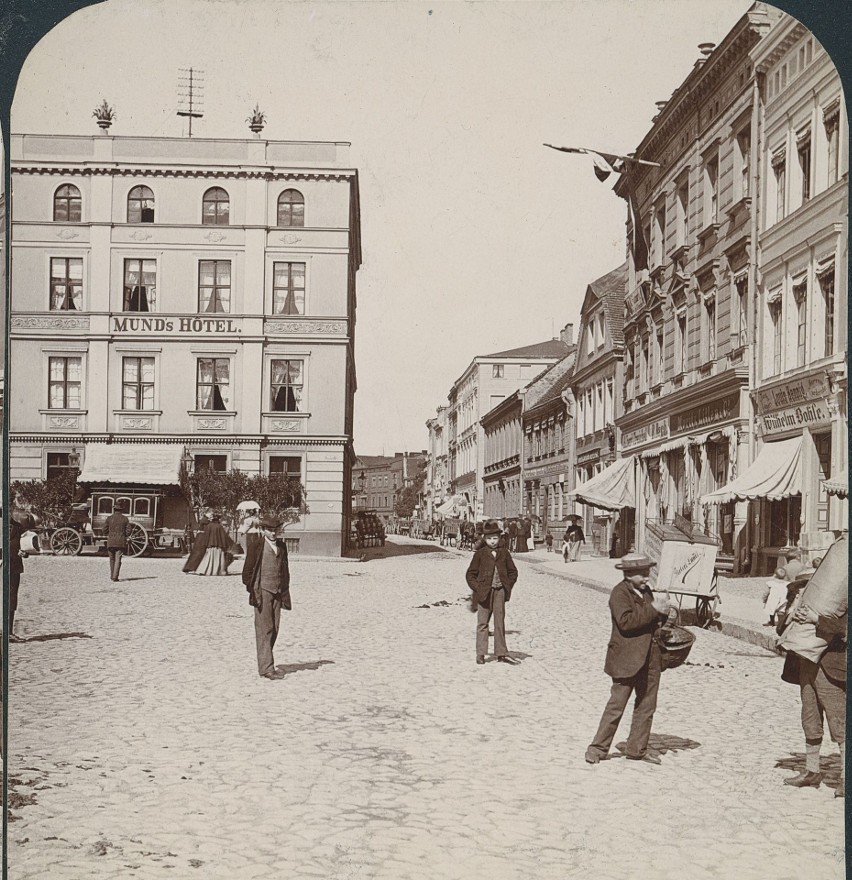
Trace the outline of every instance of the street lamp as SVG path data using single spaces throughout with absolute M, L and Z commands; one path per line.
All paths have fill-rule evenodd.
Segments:
M 366 480 L 367 480 L 365 472 L 362 470 L 358 476 L 359 492 L 360 497 L 363 503 L 360 505 L 364 508 L 366 508 L 366 497 L 365 492 Z
M 193 456 L 185 449 L 183 454 L 181 458 L 181 464 L 183 468 L 187 475 L 189 475 L 191 468 L 193 464 L 194 460 Z

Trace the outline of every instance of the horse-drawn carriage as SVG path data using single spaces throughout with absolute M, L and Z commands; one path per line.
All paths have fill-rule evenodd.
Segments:
M 425 518 L 412 518 L 410 524 L 409 535 L 414 538 L 425 540 L 431 540 L 434 536 L 435 528 L 432 520 Z
M 42 530 L 42 547 L 49 547 L 55 555 L 79 555 L 84 547 L 105 548 L 107 539 L 107 519 L 113 512 L 120 512 L 127 516 L 131 523 L 126 552 L 128 556 L 137 556 L 159 550 L 186 551 L 191 543 L 195 520 L 194 514 L 179 486 L 179 477 L 183 447 L 172 445 L 143 447 L 127 444 L 89 444 L 86 449 L 86 460 L 77 482 L 87 500 L 72 505 L 72 512 L 66 521 L 54 527 Z
M 134 557 L 150 553 L 158 549 L 185 552 L 191 540 L 190 509 L 183 497 L 169 496 L 160 489 L 133 487 L 101 488 L 94 490 L 86 503 L 74 504 L 71 515 L 66 523 L 47 531 L 47 544 L 55 555 L 79 555 L 85 545 L 99 550 L 106 547 L 107 535 L 107 519 L 114 512 L 121 512 L 130 519 L 131 527 L 126 546 L 126 555 Z

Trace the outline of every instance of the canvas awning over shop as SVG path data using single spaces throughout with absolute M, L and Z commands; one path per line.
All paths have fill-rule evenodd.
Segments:
M 828 494 L 838 496 L 842 498 L 848 497 L 848 475 L 845 469 L 833 477 L 823 480 L 823 484 Z
M 802 436 L 782 441 L 766 443 L 751 466 L 733 481 L 711 493 L 702 496 L 700 500 L 702 504 L 715 504 L 724 503 L 734 500 L 754 500 L 758 499 L 777 500 L 795 495 L 801 494 L 801 458 Z
M 435 509 L 435 513 L 443 515 L 452 515 L 456 513 L 461 509 L 466 509 L 468 505 L 467 499 L 462 495 L 455 495 L 445 501 Z
M 178 484 L 182 457 L 185 449 L 182 445 L 162 444 L 121 443 L 113 444 L 91 443 L 86 445 L 82 470 L 78 478 L 78 482 L 99 483 L 164 485 Z
M 602 471 L 578 486 L 568 495 L 585 504 L 609 510 L 619 510 L 623 508 L 636 506 L 635 491 L 634 455 L 615 460 Z

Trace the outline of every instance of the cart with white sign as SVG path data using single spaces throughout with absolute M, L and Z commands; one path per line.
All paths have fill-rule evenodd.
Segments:
M 692 524 L 678 516 L 675 524 L 648 522 L 646 529 L 646 542 L 642 552 L 657 561 L 657 566 L 652 568 L 650 578 L 652 590 L 661 591 L 666 590 L 676 599 L 680 621 L 684 601 L 694 600 L 696 624 L 703 628 L 710 626 L 717 617 L 717 608 L 721 601 L 718 591 L 716 561 L 717 545 L 713 539 L 701 534 L 693 534 Z

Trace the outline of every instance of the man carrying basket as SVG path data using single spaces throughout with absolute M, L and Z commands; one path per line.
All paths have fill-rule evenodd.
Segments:
M 644 555 L 629 552 L 614 566 L 624 572 L 624 578 L 613 589 L 609 601 L 612 624 L 612 631 L 606 656 L 605 671 L 613 680 L 610 698 L 605 708 L 596 734 L 585 755 L 586 763 L 596 764 L 607 755 L 631 694 L 636 694 L 630 733 L 624 750 L 627 758 L 660 765 L 660 757 L 647 751 L 656 703 L 662 665 L 661 650 L 658 642 L 659 630 L 669 611 L 668 594 L 654 596 L 649 585 L 650 570 L 656 563 Z

